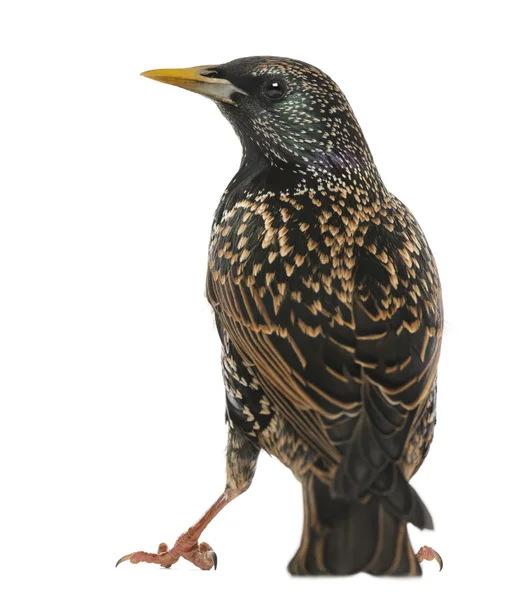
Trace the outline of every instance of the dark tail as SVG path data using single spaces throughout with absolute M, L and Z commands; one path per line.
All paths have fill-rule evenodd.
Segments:
M 313 475 L 309 475 L 303 482 L 304 504 L 304 529 L 300 548 L 288 566 L 291 574 L 334 575 L 343 575 L 365 572 L 375 575 L 400 575 L 421 576 L 421 570 L 411 546 L 407 530 L 407 522 L 423 521 L 421 526 L 432 528 L 432 521 L 427 510 L 411 486 L 403 480 L 416 506 L 417 518 L 400 519 L 386 498 L 372 496 L 366 502 L 338 500 L 331 497 L 330 488 Z

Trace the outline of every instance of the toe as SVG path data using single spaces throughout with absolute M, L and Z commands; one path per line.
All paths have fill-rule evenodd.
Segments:
M 144 562 L 158 564 L 163 567 L 168 568 L 178 561 L 179 556 L 166 551 L 155 554 L 156 553 L 150 553 L 139 551 L 124 556 L 117 562 L 116 566 L 127 560 L 133 564 Z
M 430 561 L 434 560 L 438 563 L 440 572 L 443 568 L 443 562 L 442 558 L 439 553 L 432 548 L 427 546 L 422 546 L 416 555 L 418 562 L 422 562 L 423 560 Z

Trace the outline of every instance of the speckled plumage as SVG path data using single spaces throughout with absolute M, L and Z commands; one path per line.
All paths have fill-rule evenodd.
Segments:
M 443 323 L 440 285 L 434 259 L 420 227 L 405 206 L 384 187 L 360 129 L 344 96 L 328 77 L 313 67 L 289 60 L 265 58 L 242 61 L 215 70 L 245 90 L 244 76 L 237 78 L 238 70 L 251 71 L 250 78 L 285 76 L 292 91 L 280 109 L 258 111 L 242 126 L 233 106 L 220 106 L 242 139 L 244 153 L 241 168 L 223 196 L 214 221 L 209 254 L 208 293 L 223 341 L 223 357 L 229 421 L 257 444 L 286 464 L 302 482 L 310 473 L 326 484 L 333 499 L 362 499 L 386 492 L 391 484 L 382 477 L 402 479 L 400 490 L 417 507 L 403 513 L 418 526 L 432 526 L 430 516 L 406 481 L 418 469 L 429 448 L 434 426 L 437 367 Z M 333 566 L 294 564 L 294 571 L 330 571 Z M 412 559 L 403 568 L 412 572 L 419 568 Z
M 222 342 L 222 362 L 229 427 L 226 491 L 202 519 L 177 541 L 172 551 L 127 555 L 131 562 L 147 561 L 169 566 L 182 555 L 204 569 L 216 563 L 207 544 L 202 552 L 197 540 L 206 526 L 223 506 L 250 486 L 261 448 L 278 458 L 303 483 L 304 525 L 301 546 L 288 567 L 292 574 L 422 574 L 417 560 L 434 556 L 430 548 L 415 556 L 407 535 L 407 522 L 422 528 L 433 528 L 429 512 L 408 481 L 424 461 L 432 439 L 436 404 L 436 373 L 443 327 L 441 290 L 435 262 L 422 230 L 408 209 L 384 187 L 360 128 L 344 95 L 328 75 L 302 62 L 272 57 L 252 57 L 213 67 L 147 72 L 146 76 L 212 97 L 242 140 L 243 154 L 240 168 L 224 192 L 215 215 L 209 249 L 207 292 Z

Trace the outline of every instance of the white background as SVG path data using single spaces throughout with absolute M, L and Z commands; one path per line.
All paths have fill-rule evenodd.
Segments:
M 528 385 L 528 164 L 529 160 L 528 21 L 523 2 L 279 2 L 271 0 L 200 2 L 44 1 L 3 3 L 0 16 L 0 150 L 1 488 L 0 592 L 3 598 L 199 598 L 340 597 L 444 598 L 491 592 L 522 598 L 528 550 Z M 377 580 L 365 575 L 340 579 L 292 579 L 285 568 L 297 547 L 301 530 L 301 493 L 290 472 L 263 455 L 253 487 L 219 516 L 203 536 L 219 553 L 219 571 L 204 573 L 185 563 L 166 571 L 152 565 L 113 565 L 122 554 L 173 542 L 222 491 L 224 480 L 224 403 L 217 336 L 204 292 L 208 235 L 217 200 L 239 164 L 239 143 L 213 103 L 195 95 L 139 77 L 144 69 L 212 64 L 258 53 L 289 56 L 315 64 L 334 78 L 346 93 L 362 126 L 387 187 L 407 203 L 422 224 L 437 258 L 444 288 L 447 326 L 439 377 L 439 422 L 432 451 L 414 484 L 435 517 L 436 532 L 410 531 L 416 548 L 428 542 L 442 553 L 446 567 L 440 575 L 434 564 L 426 564 L 422 581 Z

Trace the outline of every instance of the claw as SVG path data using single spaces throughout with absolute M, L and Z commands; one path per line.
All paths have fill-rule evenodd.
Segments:
M 116 564 L 115 567 L 118 567 L 121 563 L 126 561 L 130 559 L 134 553 L 130 553 L 132 554 L 128 554 L 119 559 Z
M 417 559 L 420 564 L 424 560 L 430 561 L 434 560 L 438 563 L 440 572 L 443 568 L 443 560 L 439 553 L 433 549 L 427 546 L 422 546 L 416 555 Z
M 210 551 L 205 554 L 212 560 L 214 570 L 218 569 L 217 568 L 218 560 L 217 555 L 214 551 Z

